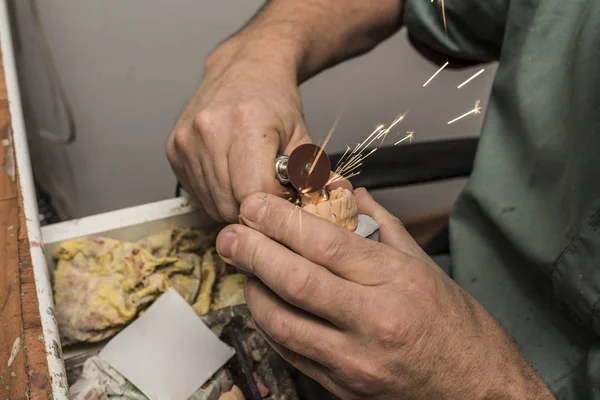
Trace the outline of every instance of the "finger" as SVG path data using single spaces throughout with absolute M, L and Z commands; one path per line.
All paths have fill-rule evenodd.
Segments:
M 427 254 L 408 232 L 400 220 L 375 201 L 368 191 L 363 188 L 359 188 L 354 191 L 356 198 L 358 208 L 360 213 L 368 215 L 378 223 L 379 227 L 379 241 L 384 244 L 388 245 L 402 252 L 425 261 L 431 265 L 431 260 Z
M 234 142 L 231 147 L 228 158 L 228 167 L 230 172 L 231 184 L 235 198 L 240 204 L 246 197 L 259 192 L 265 192 L 282 197 L 286 194 L 284 189 L 277 180 L 275 174 L 275 163 L 279 145 L 279 135 L 276 130 L 266 129 L 258 131 L 263 127 L 255 127 L 253 132 L 246 132 L 246 139 Z
M 191 186 L 184 168 L 180 162 L 179 156 L 176 151 L 174 147 L 173 140 L 169 139 L 165 149 L 166 155 L 172 170 L 182 188 L 195 203 L 199 202 Z
M 301 210 L 301 218 L 290 218 L 295 208 L 292 204 L 276 197 L 265 194 L 259 194 L 250 197 L 241 204 L 241 217 L 246 225 L 263 233 L 311 261 L 328 269 L 337 275 L 351 281 L 365 285 L 375 285 L 387 282 L 392 278 L 392 269 L 388 267 L 394 260 L 390 258 L 391 252 L 389 247 L 377 242 L 362 238 L 358 235 L 339 227 L 324 219 Z M 402 258 L 402 254 L 398 253 L 395 257 Z
M 310 359 L 326 367 L 332 367 L 332 361 L 338 356 L 345 341 L 343 334 L 329 324 L 289 305 L 279 298 L 261 282 L 257 279 L 251 277 L 246 284 L 245 291 L 245 299 L 257 324 L 278 344 L 294 352 Z
M 222 222 L 213 200 L 209 193 L 202 175 L 202 167 L 198 162 L 195 154 L 189 152 L 195 147 L 190 141 L 188 135 L 176 130 L 171 135 L 166 146 L 167 157 L 173 169 L 178 177 L 180 177 L 182 186 L 194 201 L 198 203 L 201 207 L 209 216 L 217 221 Z
M 202 171 L 206 171 L 205 175 L 207 186 L 218 213 L 221 218 L 229 223 L 233 223 L 237 221 L 239 216 L 239 204 L 234 195 L 230 180 L 227 159 L 228 158 L 216 156 L 214 157 L 204 157 L 200 159 L 202 166 Z
M 406 230 L 400 220 L 389 212 L 382 206 L 376 202 L 366 189 L 362 188 L 358 188 L 354 192 L 356 199 L 359 213 L 367 215 L 374 219 L 379 225 L 379 232 L 380 242 L 391 246 L 405 252 L 413 252 L 415 241 Z
M 216 246 L 220 256 L 228 263 L 257 277 L 282 299 L 296 307 L 318 316 L 341 328 L 351 327 L 366 302 L 358 286 L 335 275 L 326 269 L 294 253 L 256 230 L 240 225 L 232 225 L 224 229 L 218 234 Z M 297 208 L 296 218 L 301 210 Z
M 333 380 L 331 372 L 327 368 L 282 346 L 275 342 L 264 330 L 257 326 L 256 328 L 270 346 L 285 360 L 296 368 L 301 372 L 319 383 L 327 390 L 332 393 L 343 398 L 348 398 L 346 389 L 344 389 Z
M 184 163 L 184 169 L 189 179 L 189 184 L 196 198 L 209 216 L 217 222 L 221 222 L 223 221 L 219 214 L 213 199 L 208 189 L 200 168 L 192 168 L 189 163 Z
M 230 222 L 236 221 L 239 214 L 239 204 L 234 196 L 229 177 L 227 158 L 228 146 L 228 142 L 220 139 L 219 133 L 229 129 L 216 123 L 216 119 L 207 115 L 206 113 L 201 113 L 196 116 L 192 125 L 194 134 L 196 135 L 199 145 L 193 146 L 186 146 L 182 151 L 186 153 L 188 159 L 200 168 L 203 174 L 206 188 L 208 192 L 207 196 L 210 196 L 220 219 Z

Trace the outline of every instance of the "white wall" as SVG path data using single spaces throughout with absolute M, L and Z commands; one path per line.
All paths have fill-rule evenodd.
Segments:
M 45 143 L 37 138 L 35 130 L 41 128 L 58 131 L 66 127 L 50 101 L 45 70 L 34 33 L 28 1 L 14 2 L 21 45 L 19 56 L 33 159 L 39 170 L 74 203 L 74 216 L 82 216 L 172 197 L 176 183 L 164 155 L 164 143 L 179 112 L 200 83 L 204 59 L 216 45 L 244 23 L 263 2 L 258 0 L 231 0 L 209 1 L 175 0 L 168 1 L 148 0 L 54 0 L 40 3 L 42 15 L 64 84 L 75 114 L 79 134 L 76 143 L 66 148 Z M 402 32 L 367 55 L 325 72 L 301 88 L 309 127 L 316 141 L 324 135 L 342 109 L 347 110 L 327 150 L 332 152 L 344 149 L 346 144 L 356 143 L 379 122 L 389 122 L 399 113 L 409 110 L 403 130 L 415 129 L 417 141 L 477 135 L 483 117 L 477 116 L 449 126 L 446 122 L 473 107 L 475 99 L 482 99 L 484 108 L 493 74 L 492 68 L 461 90 L 456 89 L 457 85 L 475 71 L 444 71 L 426 89 L 421 86 L 437 68 L 420 58 L 409 46 Z M 403 216 L 449 206 L 461 189 L 463 181 L 383 193 L 379 198 L 398 215 Z

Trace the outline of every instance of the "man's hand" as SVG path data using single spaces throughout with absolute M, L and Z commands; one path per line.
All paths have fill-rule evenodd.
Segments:
M 289 154 L 296 146 L 310 141 L 301 111 L 301 104 L 294 74 L 284 73 L 285 69 L 274 62 L 270 65 L 260 65 L 249 57 L 245 58 L 240 50 L 234 50 L 235 55 L 219 53 L 213 56 L 200 89 L 189 103 L 177 122 L 166 146 L 167 157 L 183 188 L 216 220 L 237 221 L 241 201 L 251 193 L 266 192 L 283 196 L 284 192 L 275 177 L 275 160 L 278 153 Z
M 357 190 L 357 199 L 360 211 L 373 217 L 380 225 L 380 243 L 368 240 L 300 210 L 284 200 L 265 194 L 251 196 L 241 204 L 241 217 L 246 226 L 234 225 L 225 228 L 218 236 L 217 247 L 220 254 L 227 262 L 252 274 L 246 286 L 246 300 L 263 335 L 282 356 L 338 396 L 348 399 L 379 399 L 404 398 L 443 399 L 516 398 L 521 399 L 553 398 L 494 319 L 472 298 L 443 273 L 408 234 L 401 223 L 380 206 L 363 190 Z
M 328 67 L 368 51 L 399 28 L 402 2 L 397 0 L 382 0 L 375 2 L 360 0 L 347 0 L 340 2 L 325 0 L 280 0 L 268 2 L 246 27 L 219 46 L 207 60 L 202 84 L 179 118 L 166 145 L 167 157 L 182 187 L 216 220 L 237 221 L 240 202 L 251 193 L 263 192 L 284 196 L 283 189 L 276 180 L 274 171 L 277 152 L 288 154 L 297 146 L 310 141 L 302 115 L 298 84 Z

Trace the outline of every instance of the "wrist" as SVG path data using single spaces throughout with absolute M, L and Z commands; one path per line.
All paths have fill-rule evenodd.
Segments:
M 205 74 L 219 74 L 224 70 L 232 66 L 249 72 L 254 71 L 258 73 L 268 73 L 271 78 L 291 84 L 297 88 L 298 84 L 299 68 L 301 64 L 302 54 L 301 40 L 267 28 L 255 27 L 248 27 L 218 46 L 207 58 L 205 64 Z
M 473 325 L 478 327 L 483 332 L 482 341 L 464 351 L 462 361 L 466 371 L 474 372 L 465 374 L 464 386 L 457 388 L 461 391 L 471 393 L 470 398 L 485 399 L 554 400 L 555 398 L 543 380 L 537 374 L 509 336 L 482 306 L 465 293 L 468 307 L 472 311 Z
M 494 341 L 496 344 L 503 343 L 500 347 L 502 350 L 494 356 L 490 354 L 487 358 L 487 364 L 494 367 L 488 370 L 487 379 L 480 379 L 480 398 L 495 399 L 551 400 L 556 399 L 543 381 L 536 373 L 514 344 L 510 338 L 502 332 Z

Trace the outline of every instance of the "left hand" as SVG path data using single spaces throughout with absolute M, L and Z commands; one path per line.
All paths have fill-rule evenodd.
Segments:
M 246 300 L 263 335 L 284 358 L 338 396 L 345 399 L 432 398 L 552 398 L 549 392 L 493 318 L 468 294 L 460 288 L 431 260 L 406 231 L 400 222 L 374 201 L 365 190 L 356 190 L 359 212 L 372 216 L 380 225 L 380 243 L 365 239 L 312 215 L 275 196 L 262 194 L 251 196 L 242 203 L 241 217 L 245 225 L 231 225 L 220 232 L 216 247 L 225 261 L 253 275 L 248 281 L 245 293 Z

